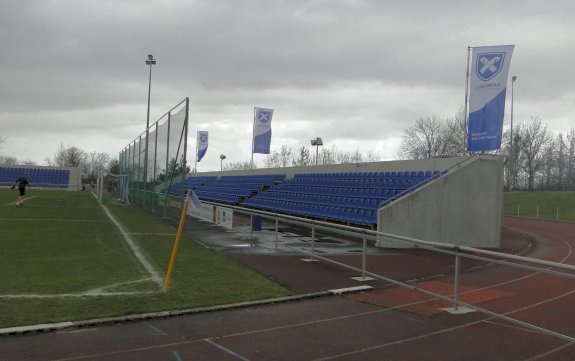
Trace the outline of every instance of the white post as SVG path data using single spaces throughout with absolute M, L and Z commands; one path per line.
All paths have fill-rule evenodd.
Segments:
M 365 235 L 363 238 L 363 243 L 362 262 L 362 280 L 365 280 L 366 278 L 366 259 L 367 245 L 367 241 Z
M 457 311 L 458 309 L 458 303 L 459 286 L 460 266 L 460 258 L 459 254 L 455 254 L 455 262 L 454 293 L 453 297 L 454 303 L 454 310 Z
M 312 236 L 311 234 L 312 242 L 312 249 L 310 257 L 310 261 L 314 260 L 315 246 L 315 226 L 312 226 Z
M 278 225 L 279 223 L 277 217 L 275 220 L 275 247 L 276 249 L 278 245 L 279 229 Z

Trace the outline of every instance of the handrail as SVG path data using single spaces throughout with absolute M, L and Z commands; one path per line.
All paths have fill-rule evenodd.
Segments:
M 450 245 L 437 242 L 428 241 L 350 226 L 314 220 L 282 214 L 228 205 L 224 205 L 214 202 L 202 202 L 236 210 L 243 213 L 260 215 L 265 218 L 276 219 L 276 248 L 277 242 L 278 219 L 288 223 L 312 227 L 312 245 L 311 252 L 285 245 L 283 246 L 339 266 L 361 272 L 363 276 L 367 275 L 403 287 L 429 295 L 438 299 L 453 303 L 455 310 L 459 306 L 463 306 L 473 310 L 481 312 L 495 318 L 501 319 L 535 331 L 556 337 L 575 344 L 575 338 L 567 335 L 507 316 L 517 311 L 499 313 L 460 301 L 459 294 L 460 257 L 464 257 L 496 264 L 550 274 L 575 280 L 575 275 L 549 269 L 556 268 L 569 271 L 575 271 L 575 266 L 554 262 L 464 246 Z M 396 241 L 412 244 L 416 247 L 430 250 L 436 252 L 455 255 L 454 283 L 454 290 L 452 295 L 443 295 L 374 273 L 366 271 L 365 252 L 366 239 L 377 239 L 378 236 L 388 237 Z M 316 227 L 321 229 L 338 230 L 343 233 L 362 236 L 364 240 L 363 264 L 361 269 L 315 254 L 314 248 L 315 232 Z M 549 268 L 534 267 L 523 263 L 529 263 L 539 266 L 544 266 Z M 506 261 L 504 259 L 520 262 L 520 264 Z

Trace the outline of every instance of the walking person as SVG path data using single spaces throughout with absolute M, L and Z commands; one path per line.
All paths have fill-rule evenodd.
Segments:
M 27 173 L 23 173 L 23 174 L 20 178 L 15 181 L 15 185 L 11 187 L 13 188 L 14 190 L 17 185 L 18 187 L 19 194 L 16 202 L 16 206 L 19 207 L 23 206 L 23 204 L 25 193 L 25 189 L 27 185 L 30 189 L 30 185 L 27 179 Z

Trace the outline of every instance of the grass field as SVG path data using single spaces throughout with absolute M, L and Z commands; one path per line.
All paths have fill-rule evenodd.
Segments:
M 169 292 L 163 292 L 159 284 L 135 255 L 116 226 L 112 222 L 90 192 L 75 192 L 30 190 L 24 207 L 15 207 L 16 192 L 0 188 L 0 273 L 4 279 L 0 283 L 0 328 L 21 325 L 79 320 L 165 310 L 191 308 L 290 295 L 288 291 L 223 255 L 202 246 L 185 236 L 181 244 Z M 161 277 L 165 276 L 176 230 L 135 207 L 125 205 L 108 198 L 105 205 L 127 231 L 142 254 Z
M 504 201 L 503 214 L 507 215 L 536 218 L 554 220 L 558 220 L 575 222 L 575 192 L 571 191 L 546 191 L 542 192 L 512 192 L 504 194 Z

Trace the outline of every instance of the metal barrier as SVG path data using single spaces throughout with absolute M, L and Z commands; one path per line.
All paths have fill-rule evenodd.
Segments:
M 479 307 L 460 301 L 459 296 L 460 276 L 461 272 L 460 261 L 462 257 L 510 267 L 533 271 L 571 279 L 575 279 L 575 274 L 563 272 L 560 270 L 575 272 L 575 266 L 554 262 L 513 255 L 470 247 L 451 245 L 435 242 L 426 241 L 341 224 L 337 224 L 276 213 L 205 201 L 203 203 L 226 207 L 251 216 L 255 215 L 275 221 L 275 247 L 278 248 L 278 230 L 280 222 L 311 228 L 312 232 L 311 253 L 293 247 L 285 246 L 284 247 L 309 255 L 311 259 L 318 259 L 361 273 L 364 280 L 366 275 L 381 280 L 452 303 L 455 310 L 462 306 L 488 315 L 492 317 L 513 323 L 529 329 L 559 338 L 575 344 L 575 338 L 523 321 Z M 454 288 L 452 298 L 377 274 L 367 271 L 366 252 L 367 240 L 374 240 L 381 236 L 391 238 L 395 241 L 406 243 L 415 247 L 455 256 L 454 279 Z M 361 269 L 318 255 L 315 251 L 315 237 L 317 229 L 324 229 L 330 231 L 335 231 L 363 239 L 362 264 Z M 250 234 L 253 240 L 253 229 Z

